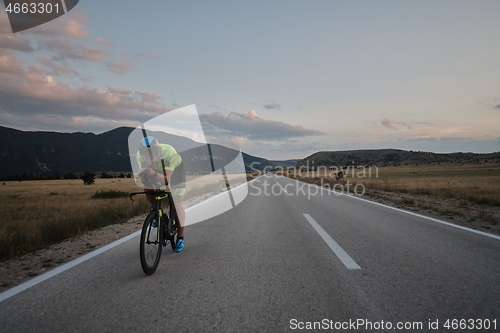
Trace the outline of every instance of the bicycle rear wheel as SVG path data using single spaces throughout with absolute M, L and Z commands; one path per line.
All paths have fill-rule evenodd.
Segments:
M 146 218 L 142 229 L 140 241 L 140 258 L 143 271 L 148 275 L 152 275 L 156 270 L 159 264 L 162 249 L 163 239 L 162 233 L 159 226 L 159 213 L 152 210 Z M 157 220 L 158 227 L 153 227 L 153 220 Z
M 169 220 L 169 230 L 170 242 L 172 250 L 175 250 L 176 244 L 175 240 L 175 236 L 177 233 L 177 228 L 173 218 L 172 216 Z
M 169 220 L 167 226 L 167 234 L 170 239 L 170 242 L 172 250 L 175 250 L 176 246 L 175 237 L 178 231 L 177 229 L 177 225 L 174 219 L 175 218 L 174 214 L 174 210 L 172 204 L 169 207 Z

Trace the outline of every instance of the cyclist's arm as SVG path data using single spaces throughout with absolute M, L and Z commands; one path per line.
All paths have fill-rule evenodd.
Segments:
M 168 163 L 167 163 L 162 164 L 165 165 L 164 169 L 164 173 L 160 174 L 159 175 L 159 181 L 163 182 L 164 181 L 168 183 L 176 167 L 177 167 L 181 164 L 182 160 L 181 156 L 178 154 L 172 155 L 169 159 Z
M 147 178 L 153 179 L 158 182 L 163 183 L 168 183 L 176 167 L 180 165 L 182 161 L 180 154 L 176 154 L 168 159 L 168 164 L 166 160 L 161 164 L 165 166 L 163 171 L 155 170 L 148 166 L 143 163 L 139 163 L 143 168 L 138 171 L 143 172 L 150 176 Z
M 147 173 L 148 174 L 150 179 L 152 179 L 157 182 L 164 183 L 168 183 L 174 171 L 175 170 L 170 170 L 171 168 L 164 167 L 166 168 L 162 171 L 157 171 L 151 168 L 144 168 L 146 174 Z
M 170 179 L 172 174 L 173 174 L 173 170 L 165 170 L 165 174 L 163 173 L 155 172 L 154 177 L 155 177 L 154 179 L 159 182 L 163 182 L 168 183 L 169 179 Z

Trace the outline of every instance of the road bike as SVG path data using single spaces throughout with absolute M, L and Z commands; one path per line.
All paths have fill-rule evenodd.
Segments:
M 179 225 L 171 192 L 163 190 L 154 190 L 147 192 L 140 192 L 130 193 L 130 198 L 133 202 L 133 196 L 140 194 L 151 194 L 155 196 L 155 205 L 146 218 L 143 225 L 140 240 L 140 258 L 142 268 L 145 274 L 152 275 L 156 270 L 159 264 L 162 251 L 162 247 L 166 247 L 170 243 L 173 250 L 175 249 L 175 236 L 178 230 L 177 226 Z M 167 198 L 164 209 L 167 213 L 162 209 L 162 200 Z

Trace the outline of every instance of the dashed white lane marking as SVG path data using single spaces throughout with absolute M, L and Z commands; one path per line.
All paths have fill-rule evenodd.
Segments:
M 303 214 L 304 216 L 312 226 L 318 233 L 323 239 L 331 249 L 344 264 L 348 269 L 362 269 L 333 239 L 309 214 Z
M 500 236 L 492 234 L 487 233 L 466 227 L 430 217 L 401 209 L 383 204 L 369 200 L 361 198 L 357 196 L 338 192 L 325 188 L 319 187 L 317 185 L 313 184 L 306 183 L 298 180 L 293 180 L 287 177 L 275 175 L 275 177 L 282 178 L 287 180 L 294 181 L 298 184 L 299 182 L 308 186 L 314 187 L 318 187 L 322 191 L 330 192 L 338 196 L 343 196 L 363 201 L 372 204 L 380 206 L 415 216 L 432 221 L 445 225 L 456 228 L 491 238 L 495 239 L 500 240 Z M 290 194 L 285 190 L 283 191 L 288 194 Z M 280 185 L 283 189 L 285 188 Z

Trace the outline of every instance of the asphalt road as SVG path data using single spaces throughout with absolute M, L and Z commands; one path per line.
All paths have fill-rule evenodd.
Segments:
M 157 273 L 148 277 L 142 272 L 139 260 L 139 237 L 135 237 L 0 302 L 0 332 L 267 332 L 300 331 L 315 327 L 317 331 L 382 332 L 482 332 L 487 324 L 500 330 L 500 238 L 476 233 L 347 196 L 341 196 L 325 191 L 312 195 L 319 189 L 284 178 L 263 176 L 250 183 L 248 196 L 241 204 L 219 216 L 186 227 L 186 249 L 178 254 L 165 247 Z M 443 327 L 448 319 L 467 320 L 463 330 Z M 206 204 L 217 205 L 217 198 Z

